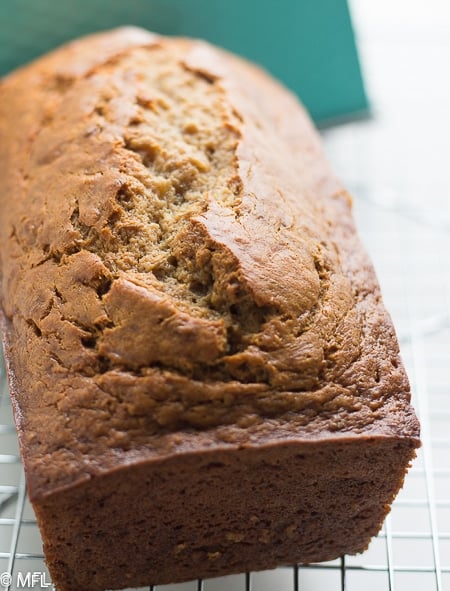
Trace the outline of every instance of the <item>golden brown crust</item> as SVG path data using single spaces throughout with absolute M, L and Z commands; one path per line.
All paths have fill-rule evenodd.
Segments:
M 329 443 L 379 441 L 403 442 L 406 450 L 402 472 L 418 443 L 418 423 L 409 404 L 409 388 L 391 321 L 383 306 L 374 271 L 356 236 L 348 195 L 326 166 L 316 132 L 296 99 L 258 68 L 201 42 L 161 38 L 137 29 L 121 29 L 74 43 L 7 77 L 0 85 L 1 249 L 1 298 L 17 419 L 31 496 L 38 503 L 56 491 L 125 466 L 205 450 L 267 445 L 277 441 L 294 441 L 301 447 L 318 440 Z

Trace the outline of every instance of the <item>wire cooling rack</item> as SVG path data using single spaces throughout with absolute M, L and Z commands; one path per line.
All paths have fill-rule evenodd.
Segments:
M 437 314 L 420 323 L 414 316 L 415 311 L 407 294 L 402 301 L 405 305 L 405 315 L 410 317 L 409 331 L 401 334 L 405 359 L 409 368 L 423 429 L 423 446 L 402 490 L 379 536 L 374 539 L 368 551 L 358 557 L 344 557 L 339 560 L 319 565 L 285 568 L 263 573 L 248 573 L 244 575 L 163 587 L 168 590 L 229 591 L 307 590 L 356 591 L 363 587 L 367 590 L 412 590 L 443 591 L 450 588 L 450 485 L 448 421 L 450 414 L 450 405 L 448 396 L 450 348 L 450 314 Z M 40 537 L 32 510 L 27 498 L 4 372 L 2 367 L 0 402 L 0 575 L 0 583 L 5 590 L 30 589 L 44 589 L 50 587 L 50 578 L 43 562 Z
M 449 86 L 442 75 L 448 68 L 450 49 L 447 36 L 419 35 L 421 28 L 412 22 L 411 32 L 404 28 L 404 11 L 399 10 L 397 22 L 389 0 L 375 2 L 359 0 L 353 4 L 369 6 L 370 19 L 360 18 L 359 27 L 367 80 L 377 113 L 375 119 L 326 130 L 324 140 L 330 159 L 355 197 L 355 212 L 361 236 L 376 266 L 386 302 L 398 331 L 403 356 L 411 381 L 415 406 L 421 419 L 423 446 L 381 531 L 364 554 L 318 565 L 293 567 L 157 588 L 173 591 L 368 591 L 450 591 L 450 198 L 448 184 L 448 159 L 450 152 Z M 33 513 L 27 498 L 3 367 L 0 375 L 0 590 L 51 589 L 49 576 L 43 561 L 41 541 Z M 375 6 L 391 18 L 392 31 L 374 17 Z M 398 42 L 399 30 L 403 36 Z
M 357 203 L 360 224 L 383 273 L 386 299 L 390 299 L 391 309 L 395 314 L 405 362 L 408 368 L 423 429 L 423 446 L 383 528 L 366 553 L 355 557 L 347 557 L 325 564 L 277 569 L 273 571 L 163 587 L 157 589 L 193 591 L 289 591 L 354 591 L 358 590 L 443 591 L 450 588 L 450 440 L 448 431 L 450 414 L 450 301 L 448 289 L 449 274 L 434 272 L 443 261 L 434 259 L 434 252 L 450 253 L 448 232 L 439 232 L 427 223 L 411 220 L 407 212 L 389 210 L 367 199 Z M 50 578 L 44 564 L 39 533 L 33 513 L 27 498 L 4 371 L 2 366 L 0 393 L 0 574 L 0 587 L 8 591 L 50 588 Z M 427 307 L 425 297 L 431 297 L 437 306 Z M 422 308 L 433 311 L 423 317 Z M 448 250 L 440 250 L 445 242 Z M 420 235 L 419 244 L 413 237 Z M 440 309 L 437 305 L 439 299 L 443 305 Z
M 450 394 L 450 280 L 448 258 L 450 250 L 450 232 L 436 215 L 434 220 L 397 202 L 393 197 L 382 202 L 363 186 L 359 186 L 356 212 L 362 234 L 378 269 L 388 306 L 393 314 L 398 331 L 405 363 L 409 371 L 417 409 L 422 423 L 423 445 L 382 531 L 364 554 L 314 566 L 298 566 L 271 571 L 163 587 L 168 590 L 237 591 L 301 590 L 352 591 L 360 590 L 419 591 L 442 591 L 450 589 Z M 43 561 L 40 537 L 31 507 L 27 499 L 3 366 L 0 382 L 0 573 L 5 573 L 0 583 L 7 590 L 49 588 L 50 580 Z M 342 140 L 340 130 L 326 133 L 326 140 L 330 150 Z

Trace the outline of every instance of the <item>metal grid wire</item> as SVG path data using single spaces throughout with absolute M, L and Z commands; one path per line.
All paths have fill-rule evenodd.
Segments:
M 401 313 L 409 319 L 406 331 L 400 332 L 405 361 L 408 367 L 423 428 L 423 446 L 402 490 L 381 532 L 365 554 L 355 557 L 346 557 L 326 564 L 279 569 L 266 573 L 258 573 L 163 587 L 168 590 L 224 591 L 225 590 L 268 591 L 276 586 L 280 591 L 324 589 L 340 591 L 357 591 L 364 585 L 367 590 L 430 590 L 443 591 L 450 588 L 450 471 L 448 458 L 450 445 L 447 429 L 450 412 L 450 401 L 447 395 L 450 378 L 450 302 L 443 283 L 440 288 L 447 299 L 447 309 L 439 311 L 421 321 L 417 317 L 413 294 L 404 293 L 397 303 L 402 306 Z M 31 588 L 43 588 L 50 580 L 44 565 L 39 534 L 32 510 L 26 496 L 25 484 L 18 454 L 17 443 L 4 373 L 2 367 L 0 401 L 0 572 L 12 573 L 14 585 L 3 587 L 12 591 L 21 587 L 17 585 L 18 573 L 42 573 L 42 579 Z M 372 217 L 387 216 L 393 227 L 405 223 L 404 215 L 380 212 L 377 205 L 361 203 Z M 400 269 L 400 259 L 407 260 L 407 252 L 397 252 L 392 268 Z M 422 276 L 422 280 L 429 286 L 432 277 Z M 378 239 L 384 241 L 388 237 L 379 235 Z
M 406 326 L 399 325 L 404 358 L 408 367 L 423 428 L 423 446 L 402 490 L 381 532 L 365 554 L 310 567 L 298 566 L 271 571 L 163 587 L 168 590 L 215 591 L 267 591 L 277 587 L 280 591 L 325 589 L 332 591 L 355 591 L 362 588 L 395 591 L 417 590 L 442 591 L 450 588 L 450 483 L 448 421 L 450 414 L 450 401 L 447 395 L 450 378 L 450 302 L 443 274 L 442 285 L 436 284 L 433 290 L 440 288 L 448 307 L 422 319 L 418 319 L 414 292 L 409 292 L 406 282 L 402 296 L 398 294 L 399 314 L 409 319 Z M 14 584 L 4 589 L 16 590 L 18 573 L 43 573 L 42 579 L 31 588 L 43 588 L 50 580 L 43 562 L 40 538 L 32 510 L 26 496 L 25 484 L 18 454 L 17 443 L 4 373 L 2 367 L 0 406 L 0 572 L 12 573 Z M 379 218 L 373 225 L 378 227 L 380 216 L 388 218 L 394 230 L 398 224 L 405 224 L 403 213 L 380 212 L 378 205 L 362 203 L 370 218 Z M 400 269 L 400 259 L 406 264 L 407 251 L 397 253 L 391 269 Z M 391 242 L 393 237 L 377 235 L 378 240 Z M 421 275 L 421 279 L 429 286 L 433 278 Z M 428 228 L 420 228 L 422 237 Z M 435 233 L 429 228 L 429 239 Z M 385 225 L 384 233 L 392 233 Z M 439 240 L 444 236 L 434 235 Z
M 378 30 L 357 11 L 362 49 L 370 94 L 378 111 L 374 119 L 324 131 L 324 138 L 329 157 L 355 196 L 355 211 L 361 235 L 377 269 L 386 302 L 398 331 L 404 360 L 411 380 L 415 406 L 421 419 L 423 446 L 381 531 L 364 554 L 318 565 L 294 567 L 149 589 L 196 591 L 361 591 L 450 591 L 450 213 L 448 181 L 448 155 L 450 151 L 450 123 L 447 106 L 450 99 L 450 88 L 440 76 L 448 69 L 450 46 L 447 37 L 420 39 L 419 28 L 413 23 L 411 35 L 398 42 L 398 28 L 391 34 L 383 24 Z M 43 589 L 50 579 L 43 562 L 40 536 L 26 493 L 3 367 L 0 372 L 0 573 L 12 573 L 13 585 L 2 587 L 9 591 L 17 590 L 17 573 L 42 573 L 42 578 L 29 587 Z M 395 21 L 392 3 L 385 0 L 375 3 L 358 0 L 354 6 L 377 6 Z M 397 25 L 403 24 L 404 13 L 400 10 Z M 422 121 L 418 114 L 425 112 L 427 116 Z

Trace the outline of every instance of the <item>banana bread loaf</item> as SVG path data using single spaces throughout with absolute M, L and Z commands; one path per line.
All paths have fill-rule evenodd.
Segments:
M 351 200 L 324 160 L 317 134 L 301 106 L 289 92 L 255 66 L 201 42 L 160 37 L 138 29 L 126 28 L 78 40 L 9 75 L 0 84 L 0 244 L 4 347 L 8 365 L 12 399 L 29 492 L 42 534 L 47 562 L 58 591 L 91 591 L 180 581 L 300 562 L 322 561 L 363 550 L 378 531 L 419 444 L 419 429 L 391 320 L 384 309 L 374 271 L 356 235 L 351 213 Z

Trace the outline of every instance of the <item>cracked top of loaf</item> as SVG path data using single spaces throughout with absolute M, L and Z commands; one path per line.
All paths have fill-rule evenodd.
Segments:
M 117 464 L 193 448 L 301 438 L 376 436 L 418 438 L 418 424 L 409 405 L 409 389 L 392 324 L 384 308 L 373 269 L 355 233 L 350 199 L 325 163 L 317 135 L 297 99 L 258 68 L 202 42 L 163 38 L 137 29 L 127 28 L 79 40 L 10 75 L 0 83 L 0 212 L 1 295 L 15 409 L 26 465 L 37 494 L 78 481 Z

